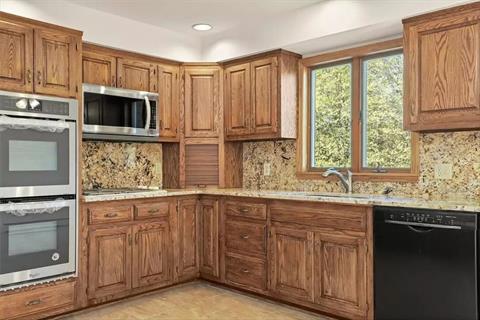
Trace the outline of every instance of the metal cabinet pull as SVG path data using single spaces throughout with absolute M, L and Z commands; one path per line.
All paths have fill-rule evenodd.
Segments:
M 37 81 L 38 85 L 41 85 L 42 83 L 42 73 L 43 72 L 39 71 L 37 73 Z
M 242 271 L 241 269 L 242 273 L 247 273 L 251 272 L 247 269 L 242 269 Z
M 104 215 L 104 217 L 109 218 L 113 218 L 119 216 L 117 215 L 119 214 L 115 213 L 111 212 L 113 213 L 108 213 Z
M 139 235 L 137 232 L 135 235 L 135 245 L 138 245 L 138 241 Z
M 42 300 L 40 299 L 34 299 L 36 300 L 32 300 L 25 303 L 25 306 L 30 307 L 28 306 L 33 306 L 38 305 L 42 303 Z
M 147 211 L 149 212 L 147 213 L 152 214 L 159 213 L 160 210 L 158 209 L 151 209 Z
M 27 71 L 27 82 L 30 83 L 32 82 L 32 73 L 30 69 L 28 70 Z
M 238 210 L 242 213 L 245 213 L 249 212 L 249 209 L 245 208 L 241 208 Z
M 130 247 L 132 244 L 132 237 L 130 233 L 128 236 L 128 243 Z
M 113 75 L 112 77 L 111 86 L 114 87 L 115 85 L 115 76 Z
M 243 239 L 249 239 L 249 236 L 244 234 L 244 235 L 239 236 Z

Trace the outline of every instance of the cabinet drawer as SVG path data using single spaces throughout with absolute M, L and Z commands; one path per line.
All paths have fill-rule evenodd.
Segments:
M 74 297 L 74 282 L 69 282 L 61 284 L 37 288 L 30 291 L 21 292 L 3 296 L 0 297 L 0 319 L 11 319 L 29 316 L 36 313 L 45 312 L 55 309 L 73 307 Z
M 164 201 L 162 202 L 147 203 L 139 204 L 135 204 L 135 219 L 145 219 L 159 217 L 165 217 L 169 215 L 169 201 Z
M 104 206 L 92 208 L 88 208 L 89 218 L 89 224 L 97 224 L 115 222 L 120 222 L 129 221 L 133 219 L 133 207 L 130 205 L 114 205 L 110 206 Z
M 233 251 L 243 254 L 266 255 L 266 225 L 264 224 L 247 222 L 232 220 L 228 220 L 226 223 L 226 245 L 227 251 Z
M 266 265 L 264 260 L 242 256 L 240 255 L 227 254 L 225 263 L 226 273 L 226 281 L 231 284 L 256 291 L 266 291 Z
M 225 213 L 229 216 L 236 216 L 240 217 L 257 219 L 266 220 L 266 204 L 262 203 L 251 203 L 243 201 L 244 202 L 238 201 L 230 200 L 225 202 Z

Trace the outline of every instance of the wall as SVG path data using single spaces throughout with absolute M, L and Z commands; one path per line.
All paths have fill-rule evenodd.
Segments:
M 149 187 L 162 187 L 162 145 L 150 143 L 127 143 L 95 142 L 90 141 L 82 143 L 82 182 L 84 190 L 95 188 L 137 188 L 142 186 Z
M 61 0 L 0 0 L 0 10 L 6 12 L 34 19 L 80 30 L 84 32 L 83 40 L 103 45 L 180 61 L 201 61 L 201 39 L 190 35 L 182 34 L 158 27 L 74 4 Z
M 431 199 L 435 198 L 457 200 L 468 198 L 480 198 L 480 131 L 467 132 L 422 134 L 420 138 L 420 176 L 418 182 L 412 183 L 378 182 L 354 182 L 353 188 L 355 193 L 380 194 L 385 187 L 389 186 L 394 188 L 394 195 L 419 197 Z M 250 189 L 334 192 L 344 192 L 343 188 L 337 180 L 301 180 L 296 178 L 296 146 L 295 141 L 270 141 L 266 142 L 254 142 L 244 143 L 243 166 L 244 170 L 243 181 L 244 187 Z M 446 180 L 436 179 L 434 171 L 435 165 L 439 163 L 453 163 L 453 178 Z M 263 176 L 263 164 L 266 160 L 271 163 L 271 176 Z

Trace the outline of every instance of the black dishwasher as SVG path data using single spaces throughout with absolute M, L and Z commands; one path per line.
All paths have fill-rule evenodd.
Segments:
M 388 207 L 376 207 L 374 211 L 374 282 L 375 304 L 375 320 L 471 320 L 478 319 L 477 261 L 477 214 L 471 213 Z

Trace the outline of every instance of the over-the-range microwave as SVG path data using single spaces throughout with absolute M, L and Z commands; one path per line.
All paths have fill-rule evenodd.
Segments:
M 158 116 L 158 94 L 149 92 L 109 87 L 99 85 L 83 84 L 84 102 L 84 124 L 83 126 L 84 138 L 89 139 L 111 140 L 134 141 L 156 141 L 159 135 Z

